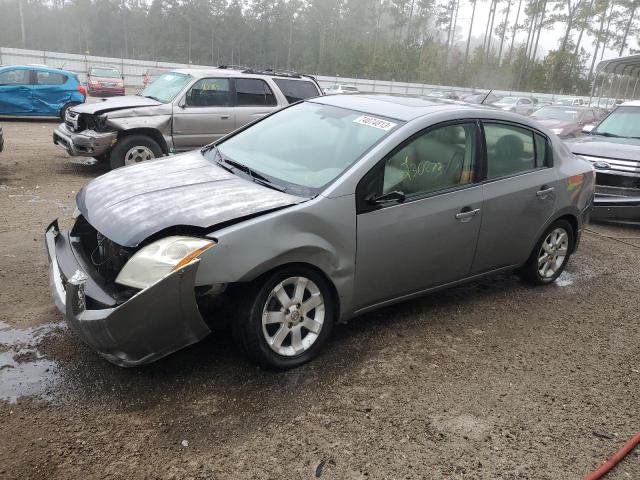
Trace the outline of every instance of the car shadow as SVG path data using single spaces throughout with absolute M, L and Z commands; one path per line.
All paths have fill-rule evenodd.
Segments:
M 332 336 L 317 359 L 296 369 L 285 372 L 265 371 L 248 362 L 235 347 L 229 331 L 215 331 L 202 341 L 148 365 L 132 368 L 121 368 L 107 362 L 86 346 L 70 331 L 56 337 L 43 351 L 48 358 L 57 360 L 62 381 L 58 382 L 58 392 L 52 396 L 65 403 L 108 404 L 124 410 L 146 409 L 170 399 L 194 400 L 207 395 L 215 395 L 218 402 L 231 404 L 236 411 L 239 407 L 237 398 L 261 398 L 267 403 L 280 401 L 281 396 L 295 396 L 301 387 L 308 393 L 332 388 L 334 383 L 345 375 L 354 372 L 388 346 L 386 338 L 404 330 L 424 327 L 425 318 L 435 333 L 455 327 L 456 318 L 442 313 L 465 303 L 472 303 L 498 290 L 503 293 L 525 288 L 513 275 L 499 275 L 488 279 L 441 291 L 362 315 L 345 324 L 337 325 Z

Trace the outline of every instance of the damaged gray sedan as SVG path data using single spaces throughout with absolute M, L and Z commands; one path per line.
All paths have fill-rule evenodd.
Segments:
M 61 231 L 55 221 L 45 231 L 54 301 L 78 336 L 112 363 L 128 367 L 150 362 L 204 338 L 218 320 L 228 319 L 240 349 L 262 367 L 281 369 L 296 367 L 317 355 L 336 323 L 379 307 L 501 271 L 517 269 L 522 277 L 536 284 L 550 284 L 561 274 L 577 245 L 593 200 L 594 172 L 589 163 L 573 156 L 556 136 L 522 116 L 481 107 L 390 96 L 335 96 L 309 100 L 287 107 L 198 151 L 119 169 L 93 180 L 78 193 L 75 223 L 70 231 Z

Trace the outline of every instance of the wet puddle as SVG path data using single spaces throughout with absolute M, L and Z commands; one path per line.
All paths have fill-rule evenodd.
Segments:
M 38 349 L 39 344 L 48 336 L 58 334 L 66 328 L 63 323 L 54 323 L 23 329 L 16 329 L 5 323 L 0 321 L 0 400 L 16 403 L 19 398 L 25 396 L 37 396 L 45 399 L 49 398 L 53 389 L 60 382 L 60 373 L 58 363 L 47 358 Z

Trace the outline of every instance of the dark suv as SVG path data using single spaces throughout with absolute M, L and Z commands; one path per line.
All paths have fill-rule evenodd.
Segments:
M 573 140 L 567 141 L 567 145 L 573 153 L 591 162 L 596 171 L 596 186 L 595 207 L 592 215 L 592 219 L 601 219 L 640 224 L 640 100 L 625 103 L 618 107 L 595 127 L 588 125 L 582 130 L 589 135 Z

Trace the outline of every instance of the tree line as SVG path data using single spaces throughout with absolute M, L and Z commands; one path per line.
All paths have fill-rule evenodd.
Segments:
M 640 29 L 638 20 L 639 0 L 148 0 L 0 0 L 0 45 L 14 47 L 127 58 L 211 65 L 232 64 L 293 70 L 316 74 L 485 88 L 588 94 L 594 78 L 595 67 L 608 48 L 622 55 L 631 53 Z M 563 28 L 557 47 L 541 56 L 540 39 L 558 25 Z M 462 22 L 472 24 L 477 35 L 462 34 Z M 479 26 L 477 18 L 479 10 L 489 11 L 486 24 Z M 461 8 L 471 12 L 470 18 L 461 19 Z

